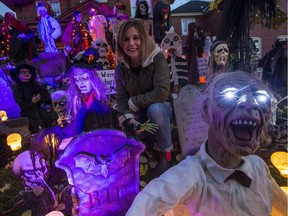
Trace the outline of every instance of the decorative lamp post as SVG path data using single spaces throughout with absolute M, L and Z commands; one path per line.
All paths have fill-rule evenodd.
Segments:
M 20 149 L 22 147 L 21 140 L 22 142 L 22 138 L 20 134 L 18 133 L 13 133 L 9 135 L 8 134 L 7 141 L 7 145 L 10 146 L 10 147 L 12 151 L 16 151 Z

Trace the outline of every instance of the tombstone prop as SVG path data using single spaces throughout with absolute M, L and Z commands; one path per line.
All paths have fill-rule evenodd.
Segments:
M 144 150 L 145 146 L 134 139 L 128 139 L 123 132 L 115 130 L 96 130 L 78 136 L 69 143 L 55 164 L 59 168 L 64 169 L 67 175 L 69 183 L 73 186 L 72 191 L 72 199 L 78 215 L 95 215 L 99 216 L 110 215 L 116 215 L 120 216 L 125 214 L 139 190 L 140 181 L 139 172 L 139 155 Z
M 180 89 L 177 99 L 173 100 L 178 131 L 180 144 L 182 153 L 182 157 L 184 158 L 188 155 L 193 153 L 203 142 L 207 138 L 208 132 L 208 125 L 202 117 L 201 112 L 201 107 L 202 101 L 201 94 L 197 87 L 193 85 L 187 85 Z

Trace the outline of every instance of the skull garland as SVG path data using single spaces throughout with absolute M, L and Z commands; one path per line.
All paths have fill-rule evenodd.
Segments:
M 63 90 L 58 90 L 51 95 L 52 100 L 52 104 L 54 109 L 57 113 L 58 115 L 58 120 L 57 118 L 58 125 L 63 126 L 65 126 L 65 124 L 70 123 L 72 119 L 72 115 L 71 110 L 72 108 L 70 96 Z
M 215 73 L 226 72 L 228 65 L 229 53 L 229 49 L 227 43 L 223 41 L 217 41 L 213 43 L 210 49 L 211 53 L 211 55 L 209 65 L 209 72 L 210 74 Z
M 99 38 L 100 39 L 97 39 L 93 42 L 92 47 L 96 49 L 97 49 L 99 56 L 99 60 L 98 58 L 97 63 L 100 63 L 102 65 L 102 69 L 108 69 L 110 68 L 109 61 L 107 59 L 108 44 L 103 39 Z
M 188 84 L 188 71 L 187 62 L 185 59 L 181 58 L 182 42 L 180 35 L 175 32 L 173 27 L 172 26 L 163 39 L 161 43 L 161 47 L 163 51 L 164 52 L 168 54 L 168 56 L 167 61 L 170 69 L 171 81 L 170 80 L 173 94 L 174 93 L 178 93 L 181 87 L 182 85 L 182 87 L 187 84 Z

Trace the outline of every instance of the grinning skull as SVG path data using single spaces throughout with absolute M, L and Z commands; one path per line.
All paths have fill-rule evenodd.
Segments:
M 108 47 L 108 45 L 104 40 L 99 38 L 100 39 L 97 39 L 93 42 L 92 47 L 98 50 L 99 57 L 103 57 L 101 58 L 105 57 L 106 59 L 106 54 Z
M 229 48 L 228 48 L 227 44 L 220 44 L 214 49 L 213 56 L 214 56 L 214 60 L 216 64 L 219 68 L 220 65 L 222 67 L 227 65 L 228 61 L 229 52 Z
M 173 27 L 171 27 L 169 31 L 168 31 L 163 39 L 161 44 L 161 48 L 164 50 L 167 50 L 169 52 L 175 51 L 181 48 L 182 40 L 180 36 L 180 35 L 175 32 Z
M 61 81 L 61 85 L 62 83 L 61 87 L 65 89 L 67 89 L 69 86 L 70 82 L 70 78 L 68 77 L 63 77 Z
M 25 192 L 34 191 L 35 193 L 35 189 L 39 189 L 44 187 L 44 184 L 45 176 L 47 172 L 47 167 L 46 162 L 43 158 L 42 160 L 39 153 L 35 153 L 35 154 L 36 155 L 32 156 L 30 151 L 27 150 L 19 154 L 15 159 L 13 163 L 13 171 L 15 175 L 20 176 L 23 181 L 24 185 Z M 31 158 L 32 158 L 33 156 L 34 166 Z

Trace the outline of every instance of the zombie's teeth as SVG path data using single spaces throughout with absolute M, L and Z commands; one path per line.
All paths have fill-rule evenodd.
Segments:
M 253 124 L 254 128 L 257 124 L 257 122 L 250 120 L 235 120 L 231 122 L 233 123 L 231 124 L 236 125 L 251 125 L 252 126 Z

